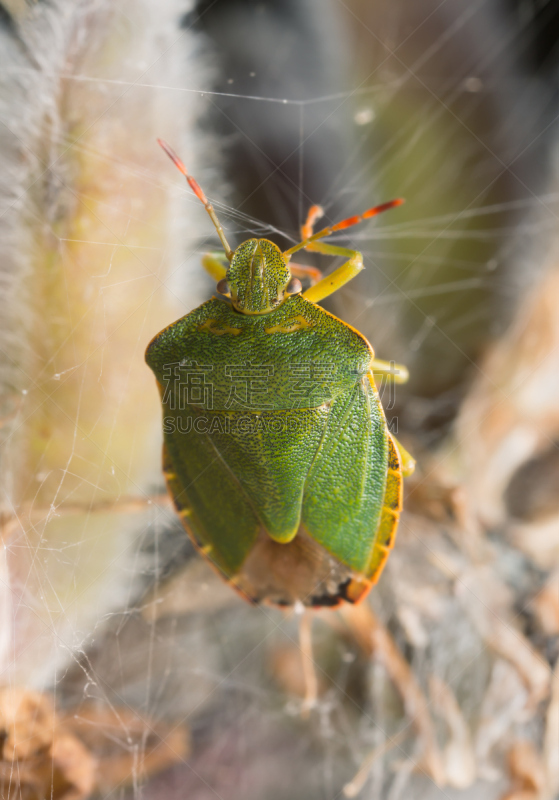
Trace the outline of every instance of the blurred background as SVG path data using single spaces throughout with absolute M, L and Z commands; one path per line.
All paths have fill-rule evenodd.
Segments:
M 0 783 L 4 798 L 291 798 L 554 800 L 559 794 L 559 490 L 558 59 L 559 8 L 546 0 L 267 0 L 135 0 L 4 0 L 0 5 L 0 422 L 2 479 L 0 573 Z M 306 716 L 302 710 L 303 680 L 297 614 L 247 606 L 195 555 L 167 499 L 161 472 L 160 400 L 142 354 L 155 333 L 211 296 L 214 286 L 199 264 L 204 251 L 218 243 L 204 210 L 154 141 L 159 136 L 172 144 L 209 195 L 233 246 L 256 234 L 290 247 L 311 203 L 324 207 L 326 225 L 400 195 L 406 204 L 335 239 L 364 253 L 366 270 L 324 305 L 368 336 L 379 358 L 406 363 L 412 378 L 384 400 L 392 429 L 419 460 L 415 476 L 408 480 L 398 542 L 380 582 L 362 607 L 315 614 L 313 637 L 319 700 Z M 337 262 L 307 254 L 300 259 L 332 271 Z

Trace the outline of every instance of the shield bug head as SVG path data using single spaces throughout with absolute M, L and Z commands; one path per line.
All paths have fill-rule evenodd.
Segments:
M 227 272 L 226 279 L 229 287 L 232 304 L 239 311 L 245 314 L 266 314 L 279 306 L 285 297 L 285 291 L 291 280 L 291 273 L 287 265 L 288 261 L 276 245 L 265 239 L 250 239 L 239 246 L 235 251 Z

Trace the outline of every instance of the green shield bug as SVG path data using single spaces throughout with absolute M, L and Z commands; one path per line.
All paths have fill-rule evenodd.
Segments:
M 336 606 L 343 601 L 358 603 L 377 580 L 393 545 L 402 503 L 402 476 L 413 471 L 414 461 L 389 432 L 373 375 L 392 375 L 398 383 L 407 380 L 406 368 L 375 359 L 372 347 L 362 334 L 316 305 L 364 269 L 360 252 L 321 242 L 325 237 L 401 204 L 402 200 L 390 201 L 313 234 L 313 225 L 323 210 L 313 205 L 302 231 L 302 242 L 283 252 L 269 240 L 251 238 L 232 251 L 211 204 L 171 147 L 159 141 L 205 206 L 223 246 L 223 252 L 206 255 L 202 263 L 218 284 L 216 296 L 157 334 L 147 348 L 146 359 L 160 386 L 164 419 L 164 474 L 177 511 L 195 546 L 247 600 L 281 605 Z M 312 268 L 288 263 L 293 253 L 303 249 L 346 258 L 345 263 L 326 278 Z M 318 281 L 303 293 L 298 277 L 305 275 Z

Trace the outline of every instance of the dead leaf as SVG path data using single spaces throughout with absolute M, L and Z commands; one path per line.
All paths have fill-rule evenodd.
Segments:
M 82 741 L 98 760 L 97 786 L 106 792 L 117 786 L 130 784 L 135 780 L 147 778 L 188 757 L 190 750 L 190 741 L 188 732 L 184 725 L 174 725 L 150 720 L 127 707 L 112 708 L 87 704 L 80 707 L 78 712 L 64 717 L 64 726 Z
M 542 632 L 547 636 L 555 636 L 559 634 L 559 569 L 550 577 L 543 588 L 536 596 L 532 602 L 531 606 L 538 626 Z
M 486 777 L 497 777 L 492 769 L 489 760 L 492 750 L 506 741 L 514 725 L 526 720 L 526 708 L 528 693 L 518 672 L 509 662 L 499 659 L 494 664 L 490 681 L 482 701 L 480 712 L 480 717 L 475 738 L 475 751 L 478 767 Z
M 519 469 L 549 445 L 559 434 L 559 416 L 557 404 L 557 379 L 559 360 L 559 318 L 557 314 L 557 299 L 559 295 L 559 272 L 553 267 L 545 273 L 527 298 L 514 324 L 481 366 L 480 376 L 463 405 L 457 426 L 457 430 L 468 476 L 469 507 L 489 526 L 499 526 L 507 521 L 506 493 L 510 482 Z M 529 504 L 529 492 L 525 491 L 524 498 Z
M 343 605 L 339 612 L 350 627 L 355 638 L 365 652 L 378 659 L 384 666 L 390 678 L 402 697 L 407 714 L 415 726 L 423 747 L 423 762 L 427 771 L 438 786 L 445 786 L 445 774 L 441 755 L 437 745 L 433 723 L 429 713 L 427 700 L 410 667 L 402 655 L 389 633 L 366 604 L 355 606 Z
M 519 797 L 533 798 L 533 800 L 540 800 L 545 784 L 545 773 L 542 759 L 532 742 L 527 740 L 517 740 L 511 747 L 508 753 L 507 760 L 511 777 L 514 786 L 500 800 L 519 800 Z
M 559 664 L 556 662 L 553 676 L 551 697 L 546 716 L 546 726 L 544 740 L 544 759 L 546 775 L 546 783 L 545 800 L 554 800 L 559 793 Z
M 455 788 L 465 788 L 471 785 L 476 779 L 476 766 L 471 734 L 454 694 L 448 684 L 438 677 L 432 674 L 429 681 L 429 693 L 434 709 L 438 711 L 448 727 L 449 733 L 449 738 L 443 750 L 443 757 L 447 783 Z
M 0 731 L 4 736 L 0 740 L 0 786 L 4 800 L 41 800 L 46 796 L 54 800 L 83 800 L 91 794 L 95 783 L 96 761 L 80 741 L 63 730 L 48 696 L 19 687 L 0 689 Z
M 487 645 L 499 655 L 511 662 L 519 672 L 530 692 L 529 702 L 534 706 L 549 695 L 551 668 L 515 624 L 511 611 L 512 604 L 508 599 L 509 592 L 490 568 L 473 568 L 461 576 L 456 585 L 456 592 Z
M 186 758 L 190 749 L 188 732 L 184 726 L 152 721 L 127 708 L 116 709 L 90 705 L 82 706 L 78 713 L 57 714 L 50 696 L 20 687 L 0 689 L 0 796 L 5 800 L 43 800 L 46 796 L 53 800 L 84 800 L 95 791 L 108 792 L 121 785 L 126 785 L 139 778 L 147 778 Z
M 4 733 L 2 752 L 2 760 L 10 762 L 23 761 L 50 747 L 56 727 L 54 709 L 49 698 L 37 692 L 15 687 L 0 690 L 0 728 Z

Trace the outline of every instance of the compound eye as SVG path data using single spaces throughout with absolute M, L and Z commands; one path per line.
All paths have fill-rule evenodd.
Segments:
M 221 294 L 226 295 L 230 293 L 230 288 L 227 280 L 224 278 L 219 281 L 216 286 L 216 290 Z
M 300 280 L 296 278 L 292 278 L 287 287 L 286 290 L 288 294 L 299 294 L 302 290 L 302 285 Z

